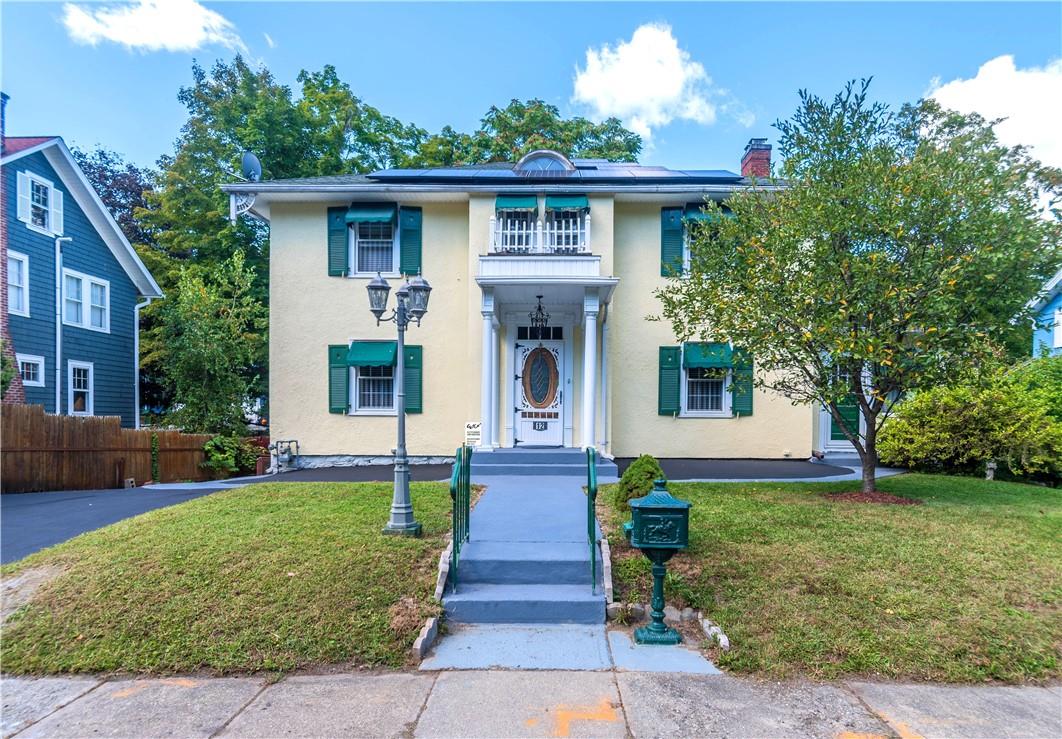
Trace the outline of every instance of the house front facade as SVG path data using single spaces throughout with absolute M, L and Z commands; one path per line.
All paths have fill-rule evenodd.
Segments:
M 1045 355 L 1053 356 L 1062 355 L 1062 270 L 1058 271 L 1045 285 L 1041 294 L 1029 305 L 1034 315 L 1032 357 L 1038 357 Z
M 17 374 L 4 401 L 40 404 L 47 413 L 120 416 L 125 427 L 137 425 L 137 307 L 162 293 L 79 168 L 60 137 L 3 137 L 0 164 L 2 195 L 2 244 L 4 333 L 5 352 L 14 358 Z
M 679 342 L 666 322 L 651 319 L 660 310 L 654 292 L 688 261 L 685 228 L 690 219 L 701 218 L 704 198 L 723 201 L 769 171 L 770 146 L 755 138 L 745 150 L 741 174 L 720 170 L 679 170 L 587 159 L 570 160 L 553 151 L 532 152 L 516 163 L 422 170 L 388 170 L 366 175 L 240 183 L 228 186 L 234 216 L 246 212 L 270 222 L 270 423 L 273 438 L 298 440 L 305 464 L 346 464 L 390 456 L 395 436 L 395 325 L 377 322 L 369 310 L 365 286 L 380 273 L 396 289 L 406 275 L 421 274 L 433 288 L 424 321 L 407 331 L 405 351 L 408 449 L 413 458 L 448 457 L 462 441 L 465 422 L 481 422 L 481 449 L 531 446 L 596 447 L 608 455 L 715 458 L 806 458 L 822 447 L 819 411 L 753 387 L 756 357 L 736 346 Z

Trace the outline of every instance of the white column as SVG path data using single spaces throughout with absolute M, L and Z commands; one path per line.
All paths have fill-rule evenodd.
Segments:
M 491 414 L 493 434 L 489 441 L 492 447 L 500 447 L 501 425 L 499 417 L 499 392 L 500 388 L 499 377 L 501 368 L 500 345 L 500 323 L 495 315 L 492 321 L 491 342 L 491 361 L 492 365 L 491 376 L 492 380 L 491 385 L 492 389 L 491 398 Z
M 601 366 L 600 379 L 601 383 L 600 396 L 600 401 L 602 405 L 602 426 L 599 452 L 605 452 L 608 448 L 608 416 L 609 408 L 608 387 L 608 339 L 610 310 L 606 303 L 601 325 L 601 353 L 600 362 Z
M 490 450 L 493 436 L 492 400 L 495 377 L 492 358 L 494 309 L 493 293 L 489 290 L 484 290 L 482 303 L 481 314 L 483 318 L 482 335 L 481 384 L 481 435 L 480 450 Z
M 587 291 L 584 300 L 584 335 L 581 430 L 582 448 L 594 446 L 595 440 L 595 426 L 597 387 L 597 319 L 599 308 L 599 301 L 596 292 Z

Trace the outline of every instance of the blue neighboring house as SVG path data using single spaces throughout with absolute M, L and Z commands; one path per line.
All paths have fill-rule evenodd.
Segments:
M 3 249 L 6 266 L 5 321 L 16 358 L 25 402 L 42 405 L 47 412 L 75 415 L 120 416 L 124 427 L 139 426 L 138 317 L 140 308 L 163 293 L 84 175 L 60 136 L 42 137 L 3 137 L 0 153 L 0 176 L 2 180 Z
M 1033 339 L 1032 354 L 1036 358 L 1046 353 L 1053 356 L 1062 354 L 1062 268 L 1045 284 L 1042 294 L 1030 304 L 1035 320 Z

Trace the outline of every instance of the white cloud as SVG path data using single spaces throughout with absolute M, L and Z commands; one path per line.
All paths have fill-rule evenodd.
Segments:
M 70 3 L 64 5 L 63 22 L 70 36 L 75 42 L 94 46 L 102 42 L 111 42 L 142 51 L 192 51 L 207 45 L 216 44 L 243 52 L 247 50 L 234 25 L 219 13 L 208 9 L 195 0 L 140 0 L 136 2 L 89 9 Z
M 715 87 L 702 64 L 692 59 L 688 51 L 680 48 L 669 25 L 650 23 L 637 28 L 629 41 L 622 41 L 612 47 L 607 44 L 586 50 L 586 68 L 576 68 L 572 102 L 589 106 L 595 118 L 618 117 L 632 130 L 647 138 L 651 137 L 653 130 L 678 119 L 710 125 L 721 115 L 733 118 L 745 127 L 753 125 L 754 116 L 725 89 Z
M 999 140 L 1008 147 L 1020 144 L 1030 147 L 1032 155 L 1046 164 L 1062 168 L 1062 137 L 1059 133 L 1059 122 L 1062 118 L 1062 59 L 1056 60 L 1041 68 L 1034 67 L 1017 69 L 1012 55 L 1003 55 L 984 63 L 973 78 L 952 80 L 941 85 L 939 78 L 933 80 L 926 94 L 946 108 L 965 113 L 975 112 L 988 119 L 1007 118 L 995 128 Z
M 269 33 L 263 32 L 264 38 L 269 48 L 272 49 L 276 48 L 276 44 L 274 40 Z

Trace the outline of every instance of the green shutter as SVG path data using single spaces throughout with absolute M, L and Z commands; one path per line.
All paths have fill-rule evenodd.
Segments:
M 682 371 L 681 366 L 681 347 L 659 347 L 658 409 L 659 415 L 677 415 L 680 411 L 680 387 Z
M 422 265 L 422 209 L 418 207 L 401 207 L 400 212 L 400 272 L 405 275 L 413 275 L 420 274 Z
M 349 367 L 347 361 L 348 345 L 328 345 L 329 413 L 345 414 L 348 410 L 349 404 Z
M 328 244 L 328 276 L 346 276 L 348 269 L 348 254 L 349 250 L 348 227 L 346 220 L 347 207 L 339 207 L 329 208 L 327 212 Z
M 732 411 L 735 416 L 749 416 L 753 414 L 753 362 L 752 355 L 743 349 L 735 348 L 733 352 L 733 376 L 732 399 Z
M 406 413 L 421 413 L 423 408 L 423 370 L 422 347 L 415 345 L 406 345 L 404 351 L 404 382 Z
M 662 208 L 661 213 L 661 276 L 669 276 L 681 274 L 683 265 L 683 208 Z

